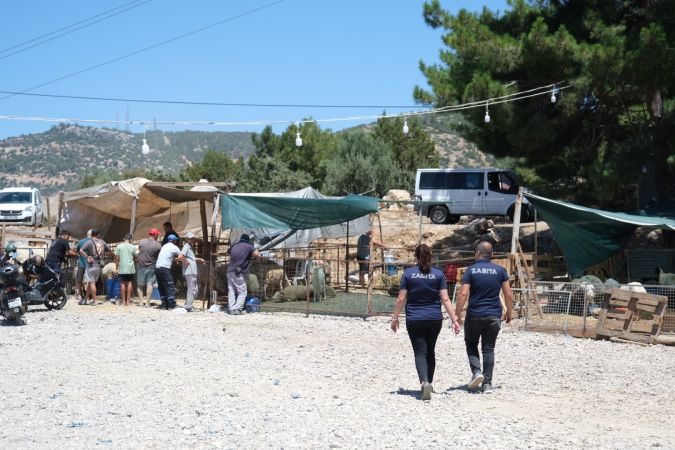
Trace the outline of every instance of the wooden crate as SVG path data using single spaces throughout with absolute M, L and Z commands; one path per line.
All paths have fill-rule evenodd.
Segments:
M 652 344 L 660 332 L 667 304 L 667 297 L 644 293 L 638 293 L 617 289 L 611 289 L 605 292 L 603 299 L 602 310 L 597 324 L 596 337 L 600 339 L 607 339 L 614 337 Z

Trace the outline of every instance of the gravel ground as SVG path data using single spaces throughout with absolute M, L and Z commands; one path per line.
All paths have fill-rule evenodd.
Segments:
M 4 383 L 0 405 L 0 448 L 306 448 L 429 448 L 675 448 L 675 420 L 672 411 L 675 381 L 675 348 L 661 346 L 647 347 L 504 330 L 497 345 L 496 390 L 493 395 L 471 394 L 466 390 L 469 372 L 462 340 L 444 327 L 438 345 L 437 374 L 432 402 L 420 402 L 412 353 L 405 328 L 394 336 L 385 318 L 362 319 L 263 313 L 237 316 L 199 312 L 181 315 L 152 309 L 107 306 L 87 307 L 69 303 L 63 311 L 30 311 L 27 327 L 0 326 L 0 369 Z

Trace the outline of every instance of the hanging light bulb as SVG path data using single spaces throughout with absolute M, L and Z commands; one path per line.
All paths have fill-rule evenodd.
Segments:
M 485 111 L 484 122 L 486 123 L 490 123 L 491 119 L 489 113 L 488 104 L 486 101 Z
M 554 84 L 552 91 L 551 90 L 551 95 L 550 99 L 551 103 L 556 103 L 557 99 L 555 94 L 556 92 L 555 86 Z
M 409 127 L 407 121 L 407 119 L 404 119 L 403 129 L 402 130 L 404 134 L 408 134 L 409 132 Z
M 297 125 L 298 130 L 296 133 L 295 145 L 300 148 L 303 144 L 300 131 L 300 123 L 298 122 L 296 122 L 296 127 Z
M 142 148 L 141 146 L 141 151 L 143 155 L 148 155 L 150 152 L 150 148 L 145 138 L 143 140 Z

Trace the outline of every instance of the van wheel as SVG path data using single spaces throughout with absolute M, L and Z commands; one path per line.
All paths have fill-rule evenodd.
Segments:
M 435 224 L 444 224 L 448 223 L 449 219 L 449 213 L 448 209 L 444 206 L 434 206 L 430 208 L 429 215 L 431 222 Z

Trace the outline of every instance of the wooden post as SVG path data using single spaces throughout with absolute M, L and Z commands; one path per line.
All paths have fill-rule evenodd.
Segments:
M 217 221 L 219 209 L 220 198 L 220 194 L 214 193 L 213 210 L 211 221 L 211 238 L 210 243 L 212 244 L 208 247 L 204 245 L 205 251 L 204 249 L 205 255 L 208 250 L 208 255 L 203 258 L 208 262 L 209 277 L 208 292 L 209 292 L 207 309 L 211 307 L 211 297 L 213 290 L 214 282 L 213 278 L 215 273 L 213 269 L 216 261 L 214 258 L 214 253 L 217 254 L 217 244 L 219 240 L 216 236 Z
M 423 205 L 422 198 L 423 197 L 419 196 L 419 228 L 418 241 L 418 245 L 422 244 L 421 243 L 422 237 L 422 210 Z
M 51 222 L 50 203 L 49 199 L 48 197 L 46 202 L 47 216 L 47 223 L 48 231 L 51 232 Z
M 200 216 L 202 228 L 203 246 L 202 255 L 205 260 L 208 256 L 208 248 L 209 248 L 208 244 L 209 240 L 208 233 L 208 225 L 206 217 L 206 211 L 205 200 L 200 200 Z
M 60 191 L 58 195 L 58 201 L 57 218 L 55 228 L 55 238 L 58 238 L 60 230 L 60 225 L 61 217 L 63 212 L 64 196 L 64 192 Z
M 373 274 L 374 270 L 373 259 L 373 235 L 372 230 L 373 226 L 371 224 L 371 232 L 370 234 L 371 238 L 369 242 L 368 265 L 368 273 L 367 296 L 367 315 L 371 315 L 372 307 L 372 294 Z M 379 214 L 378 217 L 379 220 Z
M 511 248 L 511 254 L 517 254 L 517 243 L 519 238 L 520 224 L 520 219 L 522 204 L 522 200 L 523 188 L 519 187 L 514 210 L 513 219 L 513 226 Z
M 137 203 L 138 199 L 135 195 L 132 200 L 131 216 L 130 221 L 130 229 L 129 233 L 133 236 L 135 229 L 136 223 L 136 219 Z
M 309 272 L 309 266 L 310 262 L 309 257 L 309 252 L 305 259 L 305 273 L 306 299 L 306 317 L 309 317 L 310 309 L 310 295 Z
M 537 215 L 537 211 L 538 210 L 534 209 L 534 254 L 537 255 L 538 253 L 538 243 L 537 226 L 537 222 L 538 218 Z
M 345 292 L 349 292 L 349 222 L 347 222 L 347 232 L 345 248 L 346 249 L 345 254 L 345 269 L 346 267 L 345 276 Z

